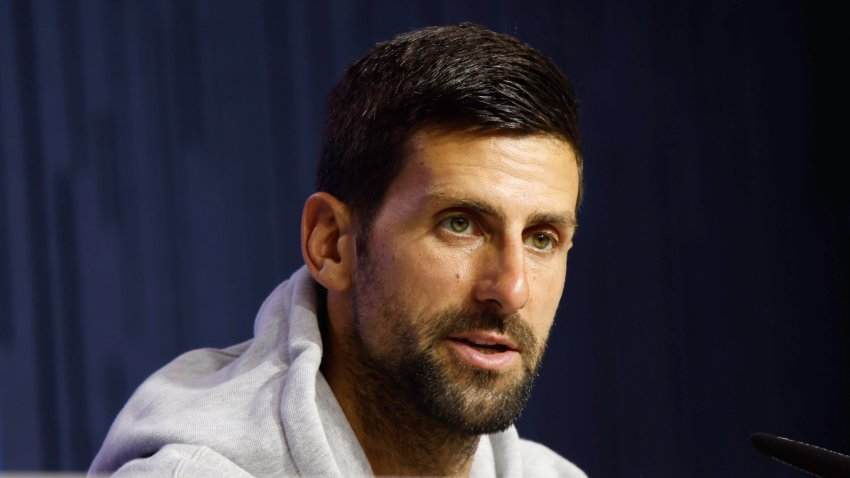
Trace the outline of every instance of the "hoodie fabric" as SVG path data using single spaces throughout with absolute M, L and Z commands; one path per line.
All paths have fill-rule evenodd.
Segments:
M 287 281 L 276 288 L 263 304 L 256 319 L 253 339 L 225 349 L 200 349 L 182 355 L 148 378 L 133 395 L 115 420 L 89 471 L 89 475 L 112 474 L 117 477 L 141 476 L 182 478 L 300 476 L 345 477 L 372 476 L 368 460 L 327 382 L 319 370 L 322 356 L 322 343 L 316 315 L 315 284 L 304 266 Z M 544 446 L 519 438 L 513 426 L 504 432 L 480 437 L 470 477 L 586 477 L 577 467 Z

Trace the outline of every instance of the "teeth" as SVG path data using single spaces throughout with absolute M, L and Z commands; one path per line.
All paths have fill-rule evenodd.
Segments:
M 480 347 L 485 350 L 504 351 L 509 350 L 509 347 L 499 343 L 495 342 L 475 340 L 467 339 L 466 342 L 476 347 Z
M 481 341 L 473 340 L 469 340 L 473 343 L 477 345 L 489 346 L 498 345 L 494 342 Z

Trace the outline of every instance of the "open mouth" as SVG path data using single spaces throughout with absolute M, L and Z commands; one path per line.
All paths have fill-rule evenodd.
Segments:
M 459 338 L 452 338 L 451 340 L 465 344 L 483 353 L 489 354 L 505 352 L 513 349 L 506 345 L 501 343 L 494 343 L 482 342 L 469 339 Z
M 498 371 L 507 369 L 519 359 L 520 352 L 509 338 L 501 334 L 478 331 L 455 334 L 447 338 L 448 342 L 460 358 L 476 367 Z

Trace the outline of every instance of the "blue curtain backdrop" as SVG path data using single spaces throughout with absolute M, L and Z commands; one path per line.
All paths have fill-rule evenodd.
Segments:
M 8 469 L 82 470 L 87 467 L 119 408 L 145 377 L 186 349 L 227 345 L 250 338 L 254 313 L 266 294 L 300 264 L 298 224 L 302 203 L 312 190 L 324 98 L 345 67 L 377 42 L 418 26 L 471 20 L 519 37 L 550 55 L 574 81 L 581 103 L 588 193 L 563 299 L 541 378 L 519 427 L 523 435 L 546 443 L 596 476 L 801 476 L 751 451 L 747 434 L 764 430 L 850 453 L 850 253 L 850 207 L 845 140 L 847 75 L 834 67 L 849 41 L 840 15 L 802 2 L 522 1 L 190 1 L 0 0 L 0 461 Z

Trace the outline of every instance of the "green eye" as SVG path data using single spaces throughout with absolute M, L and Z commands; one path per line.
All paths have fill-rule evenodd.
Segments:
M 461 234 L 468 233 L 471 228 L 472 230 L 472 224 L 467 217 L 460 216 L 453 216 L 448 218 L 443 221 L 443 227 L 457 234 Z
M 531 243 L 534 248 L 540 250 L 547 250 L 553 246 L 553 242 L 552 238 L 548 235 L 543 233 L 535 233 L 531 238 Z
M 467 232 L 470 228 L 470 221 L 466 218 L 462 216 L 455 216 L 448 219 L 448 223 L 449 229 L 456 233 L 462 233 Z

